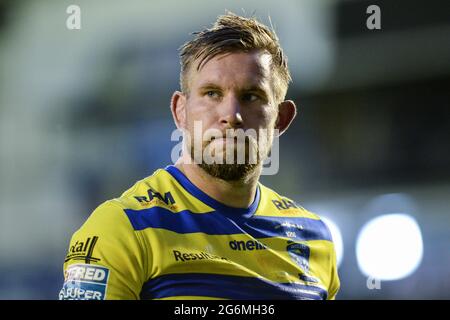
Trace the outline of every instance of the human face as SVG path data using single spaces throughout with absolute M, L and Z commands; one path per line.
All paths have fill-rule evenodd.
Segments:
M 225 157 L 224 149 L 231 145 L 235 148 L 239 148 L 235 139 L 215 139 L 211 141 L 209 132 L 213 129 L 221 133 L 224 138 L 228 130 L 241 129 L 245 131 L 252 128 L 257 134 L 257 141 L 250 138 L 245 140 L 245 148 L 247 155 L 250 149 L 256 154 L 262 154 L 263 158 L 258 157 L 257 163 L 249 163 L 247 156 L 245 163 L 241 164 L 236 163 L 230 164 L 223 160 L 221 164 L 207 164 L 202 161 L 199 165 L 208 173 L 215 177 L 225 180 L 239 180 L 244 178 L 255 170 L 262 162 L 269 152 L 273 139 L 274 128 L 278 113 L 278 109 L 275 103 L 272 85 L 271 58 L 269 54 L 259 51 L 237 52 L 222 54 L 211 59 L 198 70 L 194 67 L 189 72 L 189 93 L 185 98 L 184 106 L 183 129 L 187 130 L 192 140 L 197 138 L 194 132 L 194 122 L 201 123 L 201 136 L 202 156 L 208 147 L 212 153 L 222 151 L 221 158 Z M 193 157 L 192 149 L 196 142 L 191 140 L 189 151 Z M 264 136 L 259 134 L 264 129 Z

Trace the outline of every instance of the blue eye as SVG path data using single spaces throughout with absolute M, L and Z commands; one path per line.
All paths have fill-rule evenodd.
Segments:
M 206 94 L 207 96 L 212 97 L 217 97 L 218 95 L 218 93 L 214 91 L 207 91 Z

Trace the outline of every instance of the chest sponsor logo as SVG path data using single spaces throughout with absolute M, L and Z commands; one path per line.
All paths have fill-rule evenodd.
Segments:
M 229 245 L 232 250 L 243 251 L 263 250 L 268 248 L 264 245 L 264 244 L 258 241 L 254 240 L 242 241 L 233 240 L 229 242 Z
M 88 238 L 84 240 L 77 240 L 74 244 L 70 246 L 68 253 L 65 259 L 65 263 L 72 260 L 78 260 L 83 261 L 88 264 L 92 262 L 97 262 L 101 260 L 101 259 L 93 257 L 94 249 L 98 241 L 99 237 L 98 236 L 88 237 Z
M 105 267 L 85 264 L 76 264 L 68 267 L 65 271 L 65 281 L 59 295 L 59 300 L 105 300 L 107 286 L 109 275 L 109 269 Z

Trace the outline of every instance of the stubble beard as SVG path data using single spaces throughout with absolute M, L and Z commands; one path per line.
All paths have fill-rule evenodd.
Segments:
M 226 181 L 243 181 L 255 172 L 260 166 L 263 159 L 259 158 L 259 154 L 257 151 L 257 159 L 256 163 L 251 162 L 249 158 L 248 147 L 246 140 L 246 154 L 244 163 L 237 163 L 237 151 L 235 146 L 234 149 L 234 157 L 235 163 L 225 163 L 224 159 L 223 163 L 205 163 L 204 159 L 196 164 L 206 172 L 206 173 L 215 178 L 220 179 Z M 194 149 L 191 143 L 190 153 L 191 159 L 195 159 L 194 156 Z M 203 146 L 203 153 L 206 147 L 207 146 Z M 225 152 L 223 152 L 224 156 L 225 158 Z

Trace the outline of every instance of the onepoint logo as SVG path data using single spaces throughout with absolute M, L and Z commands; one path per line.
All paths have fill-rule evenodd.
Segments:
M 264 250 L 268 248 L 262 243 L 258 241 L 249 240 L 247 241 L 241 241 L 233 240 L 229 242 L 229 245 L 232 250 L 243 251 L 247 251 L 247 250 L 251 251 L 256 250 Z
M 262 162 L 262 175 L 275 175 L 279 169 L 279 129 L 260 129 L 257 131 L 254 129 L 226 129 L 225 135 L 221 130 L 215 129 L 208 129 L 203 131 L 202 121 L 194 121 L 193 136 L 190 131 L 177 129 L 172 132 L 171 141 L 179 142 L 172 148 L 171 157 L 172 162 L 175 163 L 183 153 L 191 154 L 191 157 L 186 157 L 185 164 L 198 164 L 202 163 L 209 164 L 257 164 Z

